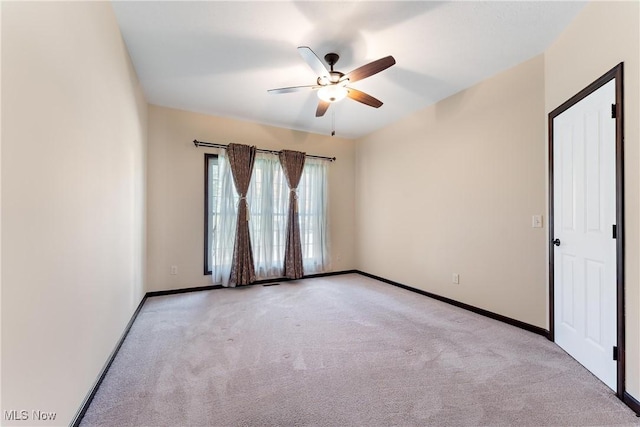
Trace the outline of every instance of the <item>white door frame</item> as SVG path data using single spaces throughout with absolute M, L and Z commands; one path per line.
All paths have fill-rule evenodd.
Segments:
M 554 342 L 554 251 L 556 247 L 553 243 L 554 237 L 554 208 L 553 141 L 553 119 L 615 78 L 615 104 L 612 108 L 612 115 L 615 114 L 616 126 L 616 247 L 617 264 L 616 266 L 617 344 L 617 386 L 616 393 L 619 398 L 624 400 L 625 390 L 625 333 L 624 310 L 624 195 L 623 144 L 624 140 L 623 131 L 623 62 L 612 69 L 548 114 L 549 148 L 548 154 L 549 180 L 549 311 L 549 339 Z

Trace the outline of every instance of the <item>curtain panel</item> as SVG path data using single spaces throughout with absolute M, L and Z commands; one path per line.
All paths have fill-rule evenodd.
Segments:
M 319 273 L 330 269 L 328 218 L 327 212 L 328 206 L 328 162 L 320 159 L 307 158 L 305 163 L 301 181 L 298 187 L 298 201 L 303 262 L 304 274 L 310 274 Z
M 247 196 L 251 213 L 251 219 L 249 223 L 254 264 L 257 280 L 283 277 L 287 206 L 289 190 L 277 155 L 269 153 L 258 153 L 254 164 L 253 175 Z
M 289 196 L 289 204 L 285 245 L 284 268 L 284 273 L 285 277 L 295 279 L 301 278 L 304 274 L 303 267 L 302 248 L 300 234 L 299 216 L 297 188 L 301 178 L 305 162 L 306 155 L 302 152 L 283 150 L 279 154 L 280 163 L 290 189 Z
M 252 174 L 256 153 L 256 147 L 252 147 L 245 145 L 232 143 L 227 146 L 227 153 L 235 187 L 239 197 L 236 232 L 231 271 L 229 282 L 231 286 L 250 284 L 256 280 L 249 228 L 249 206 L 246 198 Z
M 214 284 L 220 283 L 228 288 L 233 259 L 237 222 L 237 207 L 239 198 L 235 190 L 226 150 L 220 150 L 217 161 L 217 178 L 214 192 L 217 197 L 210 197 L 209 216 L 213 218 L 212 231 L 210 235 L 212 256 L 212 280 Z

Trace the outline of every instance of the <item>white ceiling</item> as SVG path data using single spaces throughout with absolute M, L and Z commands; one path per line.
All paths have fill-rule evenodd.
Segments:
M 121 30 L 148 101 L 153 104 L 323 134 L 330 134 L 334 115 L 336 135 L 351 138 L 363 136 L 543 52 L 586 3 L 573 1 L 434 2 L 430 1 L 394 2 L 244 2 L 203 1 L 199 2 L 117 1 L 112 3 Z M 341 55 L 335 69 L 346 72 L 387 55 L 394 55 L 396 66 L 351 85 L 385 102 L 381 108 L 375 109 L 348 99 L 332 105 L 324 117 L 315 118 L 317 95 L 313 91 L 282 94 L 267 94 L 269 88 L 314 84 L 317 78 L 295 49 L 304 45 L 311 47 L 320 58 L 330 51 Z

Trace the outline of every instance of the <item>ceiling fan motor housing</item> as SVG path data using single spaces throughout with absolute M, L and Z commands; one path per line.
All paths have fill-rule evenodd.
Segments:
M 328 75 L 326 76 L 322 76 L 318 77 L 317 82 L 319 85 L 324 86 L 331 84 L 335 84 L 339 82 L 344 75 L 344 73 L 337 71 L 330 71 Z M 346 85 L 346 80 L 345 83 Z

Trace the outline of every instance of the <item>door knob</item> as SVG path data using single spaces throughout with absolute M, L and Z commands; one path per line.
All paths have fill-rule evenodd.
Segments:
M 551 242 L 556 246 L 560 246 L 561 242 L 560 239 L 557 238 Z

